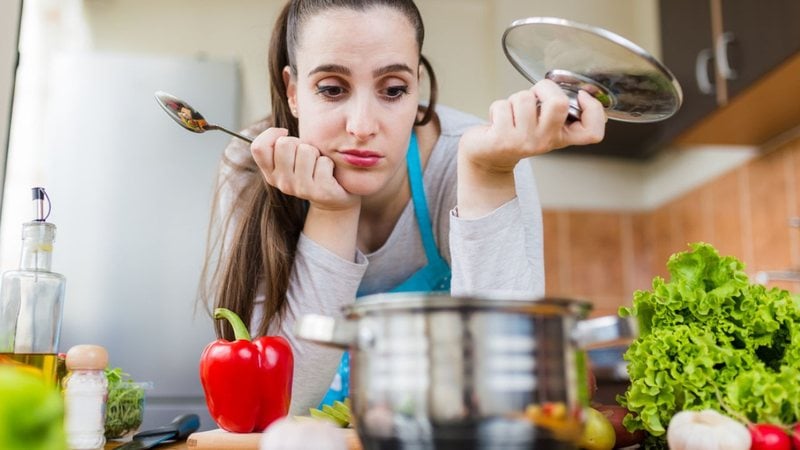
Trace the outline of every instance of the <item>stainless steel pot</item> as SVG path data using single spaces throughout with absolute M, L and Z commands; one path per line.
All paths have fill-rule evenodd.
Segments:
M 360 438 L 367 449 L 575 449 L 582 430 L 582 412 L 588 401 L 585 378 L 584 349 L 605 344 L 617 344 L 636 335 L 632 322 L 614 316 L 585 320 L 591 304 L 581 301 L 553 298 L 534 299 L 506 294 L 477 297 L 456 297 L 440 294 L 407 293 L 403 294 L 382 294 L 363 298 L 345 309 L 343 319 L 314 315 L 302 316 L 295 327 L 299 338 L 350 349 L 352 411 Z

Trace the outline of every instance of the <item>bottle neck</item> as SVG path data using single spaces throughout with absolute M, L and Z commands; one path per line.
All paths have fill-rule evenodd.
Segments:
M 23 224 L 23 234 L 22 238 L 23 242 L 20 261 L 20 270 L 51 272 L 51 268 L 53 245 L 55 238 L 55 225 L 45 222 L 30 222 Z

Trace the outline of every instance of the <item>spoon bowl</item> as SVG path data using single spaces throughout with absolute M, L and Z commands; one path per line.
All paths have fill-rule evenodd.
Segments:
M 156 91 L 155 96 L 158 103 L 165 112 L 177 123 L 187 130 L 197 133 L 201 133 L 212 130 L 219 130 L 252 144 L 252 139 L 236 133 L 218 125 L 208 123 L 204 117 L 196 110 L 184 101 L 172 95 L 162 91 Z

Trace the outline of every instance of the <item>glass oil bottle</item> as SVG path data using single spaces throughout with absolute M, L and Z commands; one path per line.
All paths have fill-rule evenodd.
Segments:
M 41 372 L 41 376 L 55 386 L 56 366 L 66 280 L 64 276 L 51 271 L 53 245 L 57 226 L 46 221 L 50 211 L 50 201 L 43 187 L 33 187 L 32 192 L 34 207 L 34 219 L 22 225 L 22 246 L 19 269 L 4 272 L 0 286 L 0 364 L 26 364 Z

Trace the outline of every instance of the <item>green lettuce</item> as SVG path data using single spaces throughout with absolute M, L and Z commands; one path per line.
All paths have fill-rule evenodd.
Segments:
M 737 417 L 760 423 L 792 424 L 800 420 L 800 304 L 786 291 L 750 283 L 742 263 L 733 257 L 721 257 L 713 246 L 705 243 L 690 244 L 692 250 L 672 255 L 667 263 L 670 281 L 657 277 L 653 280 L 652 291 L 635 291 L 632 308 L 620 308 L 619 315 L 637 318 L 641 333 L 624 354 L 631 383 L 626 392 L 616 400 L 631 411 L 622 422 L 629 431 L 646 430 L 654 439 L 648 440 L 646 448 L 656 448 L 664 442 L 667 424 L 678 411 L 710 408 Z

